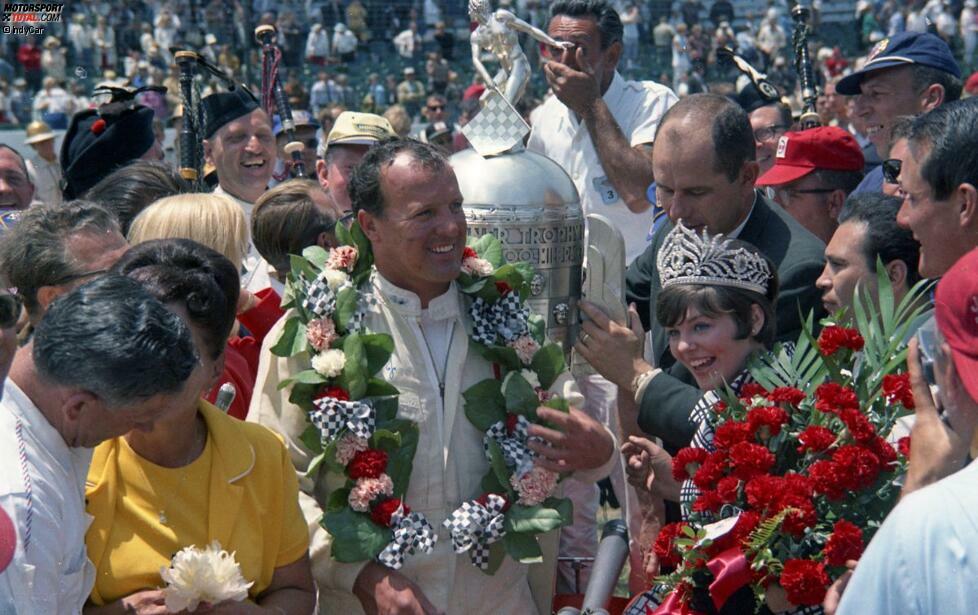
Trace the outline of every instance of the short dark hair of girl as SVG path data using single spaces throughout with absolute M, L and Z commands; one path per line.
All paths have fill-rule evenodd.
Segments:
M 685 320 L 689 308 L 694 308 L 705 316 L 715 319 L 730 314 L 736 325 L 736 339 L 748 339 L 751 335 L 753 322 L 752 305 L 759 304 L 764 316 L 764 323 L 757 335 L 752 338 L 770 350 L 776 338 L 777 328 L 775 309 L 779 285 L 775 266 L 767 257 L 757 251 L 752 245 L 742 241 L 732 240 L 728 245 L 732 248 L 743 248 L 764 257 L 772 274 L 766 295 L 736 287 L 704 284 L 676 284 L 661 290 L 656 301 L 656 318 L 662 327 L 676 327 Z
M 240 289 L 239 276 L 233 264 L 219 252 L 188 239 L 149 240 L 133 247 L 114 265 L 113 270 L 137 281 L 162 304 L 177 303 L 184 306 L 192 323 L 202 329 L 205 347 L 198 350 L 216 360 L 224 350 L 235 320 Z
M 290 270 L 290 254 L 301 255 L 305 248 L 316 244 L 321 233 L 333 233 L 336 221 L 318 208 L 310 195 L 312 190 L 322 190 L 313 180 L 293 179 L 278 185 L 265 193 L 258 199 L 252 212 L 251 229 L 253 243 L 264 259 L 283 275 Z

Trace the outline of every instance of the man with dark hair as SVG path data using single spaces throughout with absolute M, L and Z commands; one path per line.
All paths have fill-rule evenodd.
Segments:
M 864 159 L 861 148 L 851 134 L 838 127 L 824 126 L 796 132 L 787 132 L 779 139 L 774 165 L 759 177 L 756 185 L 773 187 L 776 201 L 803 226 L 826 244 L 837 226 L 837 219 L 847 196 L 863 178 Z
M 527 149 L 549 156 L 569 174 L 580 195 L 584 213 L 605 215 L 624 236 L 626 265 L 638 257 L 647 245 L 654 214 L 645 192 L 653 181 L 651 153 L 656 128 L 665 111 L 678 99 L 669 87 L 650 81 L 626 81 L 616 69 L 622 54 L 624 26 L 612 3 L 602 0 L 558 0 L 551 5 L 547 33 L 559 43 L 571 43 L 566 49 L 550 48 L 544 71 L 554 95 L 536 110 Z M 575 523 L 561 532 L 560 556 L 593 557 L 597 547 L 597 528 L 594 520 L 600 500 L 597 485 L 568 481 L 564 490 L 574 501 Z M 615 410 L 616 388 L 599 375 L 578 378 L 586 400 L 586 412 L 609 426 Z M 558 591 L 574 592 L 574 575 L 569 565 L 561 565 Z M 617 467 L 612 479 L 616 482 L 619 500 L 625 500 L 623 472 Z M 589 569 L 580 578 L 586 583 Z
M 115 216 L 119 224 L 122 235 L 127 236 L 132 222 L 141 211 L 157 200 L 167 197 L 192 192 L 192 186 L 172 167 L 164 162 L 144 160 L 139 160 L 115 171 L 101 180 L 86 193 L 86 200 L 99 204 Z
M 882 159 L 889 158 L 892 125 L 901 116 L 925 113 L 960 97 L 962 88 L 961 72 L 948 45 L 939 37 L 930 33 L 904 32 L 882 40 L 871 51 L 863 68 L 841 79 L 836 85 L 836 92 L 849 96 L 856 96 L 854 113 L 866 126 L 866 132 Z M 868 173 L 855 192 L 881 192 L 883 181 L 882 167 Z
M 31 323 L 36 325 L 52 302 L 59 296 L 103 273 L 129 248 L 112 214 L 96 204 L 86 201 L 72 201 L 61 205 L 42 205 L 31 208 L 21 217 L 16 226 L 0 238 L 0 272 L 10 286 L 14 287 L 23 302 Z
M 37 327 L 33 340 L 16 352 L 0 405 L 0 512 L 14 528 L 10 537 L 16 541 L 14 560 L 0 575 L 0 612 L 47 613 L 80 613 L 92 590 L 95 573 L 85 550 L 85 535 L 90 519 L 85 513 L 84 487 L 94 445 L 133 430 L 150 430 L 164 408 L 179 398 L 195 398 L 200 392 L 186 383 L 199 364 L 190 331 L 180 318 L 150 296 L 137 282 L 112 274 L 86 284 L 55 301 Z
M 923 277 L 938 278 L 967 252 L 978 245 L 978 99 L 968 99 L 947 104 L 915 119 L 910 129 L 909 154 L 902 162 L 899 179 L 904 199 L 897 218 L 900 225 L 909 229 L 920 243 L 919 271 Z
M 672 223 L 660 226 L 646 251 L 628 269 L 626 279 L 626 301 L 637 304 L 630 317 L 640 320 L 645 330 L 651 332 L 651 365 L 640 357 L 627 356 L 625 339 L 634 336 L 632 329 L 610 322 L 603 329 L 592 323 L 584 323 L 585 341 L 576 346 L 600 373 L 617 384 L 621 395 L 633 396 L 638 406 L 638 416 L 622 416 L 622 426 L 626 434 L 638 430 L 661 438 L 669 449 L 675 450 L 688 444 L 695 430 L 688 417 L 703 392 L 691 384 L 691 376 L 669 353 L 666 336 L 655 315 L 655 299 L 661 287 L 656 260 L 660 246 L 675 222 L 682 221 L 688 228 L 743 240 L 755 246 L 776 264 L 781 288 L 776 306 L 779 340 L 796 340 L 802 325 L 801 316 L 814 309 L 818 318 L 821 314 L 818 292 L 814 284 L 823 267 L 823 244 L 778 206 L 765 199 L 754 187 L 758 171 L 752 132 L 746 113 L 736 104 L 721 95 L 701 94 L 687 97 L 671 108 L 661 122 L 655 139 L 661 146 L 653 151 L 657 201 Z M 583 302 L 585 312 L 600 317 L 593 306 Z
M 29 208 L 35 192 L 35 187 L 27 168 L 26 162 L 21 154 L 6 144 L 0 144 L 0 214 L 13 210 L 23 210 Z
M 875 298 L 877 294 L 877 259 L 883 264 L 893 290 L 895 305 L 899 303 L 910 289 L 920 278 L 917 269 L 919 246 L 911 232 L 897 225 L 896 217 L 901 204 L 901 199 L 877 193 L 865 193 L 849 197 L 839 215 L 839 225 L 825 248 L 826 265 L 816 284 L 822 292 L 822 302 L 826 312 L 832 314 L 842 310 L 849 312 L 857 288 Z
M 482 494 L 478 478 L 488 470 L 482 434 L 464 418 L 462 391 L 493 374 L 493 365 L 472 349 L 466 332 L 472 327 L 466 300 L 454 282 L 459 275 L 466 235 L 466 224 L 458 182 L 448 160 L 431 145 L 408 140 L 393 140 L 371 147 L 355 170 L 350 183 L 350 195 L 360 228 L 371 241 L 375 270 L 363 290 L 375 299 L 367 302 L 364 326 L 371 331 L 391 334 L 395 341 L 393 354 L 383 377 L 400 390 L 398 415 L 417 422 L 420 434 L 406 498 L 413 508 L 423 511 L 436 527 L 463 502 Z M 339 613 L 464 613 L 474 609 L 510 614 L 549 613 L 555 567 L 553 534 L 544 539 L 544 565 L 525 567 L 506 557 L 494 575 L 488 576 L 453 553 L 451 539 L 443 533 L 430 555 L 408 559 L 398 572 L 374 562 L 343 563 L 330 559 L 330 536 L 318 526 L 326 502 L 321 496 L 332 491 L 335 480 L 320 472 L 315 485 L 304 473 L 310 457 L 300 437 L 308 424 L 303 410 L 289 401 L 289 390 L 280 390 L 278 383 L 304 369 L 301 358 L 278 358 L 267 352 L 282 330 L 284 319 L 267 336 L 249 417 L 284 434 L 303 482 L 303 507 L 313 532 L 310 551 L 320 591 L 321 609 Z M 560 431 L 558 446 L 530 444 L 544 467 L 559 467 L 596 482 L 617 459 L 612 433 L 575 407 L 565 414 L 540 407 L 539 417 L 553 424 L 555 431 L 531 425 L 528 432 L 556 445 L 554 435 Z M 566 372 L 560 375 L 551 390 L 564 396 L 574 407 L 584 401 Z
M 570 49 L 552 49 L 544 71 L 554 94 L 535 114 L 536 119 L 528 143 L 528 149 L 544 154 L 559 163 L 572 178 L 580 194 L 585 214 L 598 213 L 609 218 L 625 237 L 626 263 L 636 258 L 647 244 L 651 217 L 645 191 L 653 181 L 651 150 L 656 128 L 663 114 L 677 99 L 668 87 L 649 81 L 625 81 L 616 69 L 621 55 L 623 26 L 613 6 L 604 0 L 559 0 L 552 4 L 548 34 L 557 41 L 571 43 Z
M 319 183 L 328 198 L 330 212 L 336 220 L 348 221 L 352 219 L 352 208 L 347 188 L 351 173 L 369 147 L 385 139 L 396 137 L 395 132 L 386 118 L 374 114 L 345 111 L 339 115 L 325 139 L 321 142 L 316 167 L 316 173 Z

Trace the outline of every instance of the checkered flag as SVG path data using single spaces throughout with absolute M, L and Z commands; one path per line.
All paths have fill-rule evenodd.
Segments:
M 465 502 L 443 522 L 443 526 L 450 531 L 454 551 L 459 554 L 468 551 L 473 564 L 483 570 L 487 570 L 489 566 L 489 545 L 501 539 L 505 534 L 505 517 L 503 513 L 507 501 L 501 496 L 494 494 L 487 494 L 485 506 L 477 500 Z
M 351 333 L 363 333 L 365 329 L 365 318 L 366 314 L 361 304 L 358 306 L 354 313 L 350 318 L 347 324 L 347 331 Z
M 490 304 L 480 297 L 477 297 L 468 310 L 473 323 L 473 331 L 472 336 L 475 341 L 484 345 L 489 346 L 493 345 L 496 340 L 496 331 L 497 325 L 491 303 Z
M 497 91 L 489 90 L 485 95 L 483 108 L 462 128 L 462 132 L 479 155 L 485 157 L 503 153 L 522 143 L 524 138 L 530 131 L 530 127 L 508 100 Z
M 320 430 L 324 441 L 329 442 L 338 438 L 348 428 L 355 436 L 368 440 L 374 431 L 375 423 L 375 410 L 369 403 L 358 401 L 343 401 L 328 396 L 314 400 L 313 404 L 316 409 L 310 413 L 309 418 L 312 424 Z
M 513 469 L 515 474 L 521 477 L 532 468 L 534 455 L 532 451 L 527 447 L 527 431 L 530 423 L 524 416 L 518 415 L 516 425 L 511 434 L 507 429 L 505 421 L 500 421 L 492 425 L 486 432 L 484 436 L 484 447 L 488 460 L 491 441 L 495 441 L 502 451 L 503 457 L 507 467 Z
M 335 309 L 336 296 L 328 284 L 324 276 L 321 274 L 306 287 L 306 296 L 301 306 L 306 310 L 316 315 L 317 318 L 323 318 L 332 314 Z
M 402 506 L 391 516 L 391 525 L 393 529 L 393 540 L 377 555 L 377 561 L 383 565 L 396 570 L 402 566 L 407 555 L 418 553 L 431 553 L 438 538 L 433 527 L 421 513 L 414 512 L 404 515 Z
M 528 324 L 529 312 L 529 307 L 522 304 L 518 293 L 510 292 L 496 301 L 492 308 L 496 315 L 495 319 L 498 323 L 496 329 L 498 334 L 502 336 L 507 343 L 527 334 L 529 330 Z

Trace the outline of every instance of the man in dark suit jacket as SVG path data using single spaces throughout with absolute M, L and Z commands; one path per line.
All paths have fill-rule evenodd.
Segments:
M 601 374 L 619 386 L 619 397 L 634 396 L 638 405 L 637 426 L 646 433 L 661 438 L 670 451 L 687 445 L 696 429 L 688 417 L 703 392 L 697 388 L 691 375 L 670 354 L 665 333 L 655 317 L 655 301 L 661 287 L 656 261 L 659 248 L 675 222 L 682 220 L 685 226 L 743 240 L 754 245 L 776 264 L 781 289 L 776 306 L 778 338 L 795 341 L 802 327 L 802 317 L 815 310 L 817 319 L 823 313 L 816 281 L 824 266 L 824 244 L 753 187 L 759 171 L 755 158 L 755 145 L 748 117 L 739 106 L 720 96 L 705 94 L 686 97 L 669 110 L 660 123 L 653 155 L 653 166 L 656 179 L 657 202 L 669 216 L 670 223 L 658 229 L 648 249 L 631 264 L 626 275 L 627 302 L 635 304 L 643 330 L 651 332 L 654 367 L 635 357 L 637 326 L 630 330 L 599 317 L 585 325 L 579 350 Z M 623 425 L 627 431 L 629 422 L 623 418 Z

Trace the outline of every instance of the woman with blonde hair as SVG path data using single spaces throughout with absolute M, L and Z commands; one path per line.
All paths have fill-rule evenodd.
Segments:
M 227 258 L 239 272 L 249 249 L 250 239 L 247 221 L 240 206 L 226 197 L 211 194 L 193 193 L 166 197 L 155 202 L 139 214 L 132 223 L 128 236 L 130 243 L 135 245 L 158 239 L 189 239 L 215 250 Z M 205 399 L 214 402 L 222 384 L 229 383 L 233 385 L 235 394 L 228 409 L 228 414 L 244 420 L 250 402 L 256 376 L 260 350 L 264 337 L 281 315 L 280 298 L 272 288 L 266 288 L 254 294 L 242 288 L 237 306 L 237 320 L 247 331 L 247 335 L 234 335 L 228 340 L 223 358 L 223 373 Z

